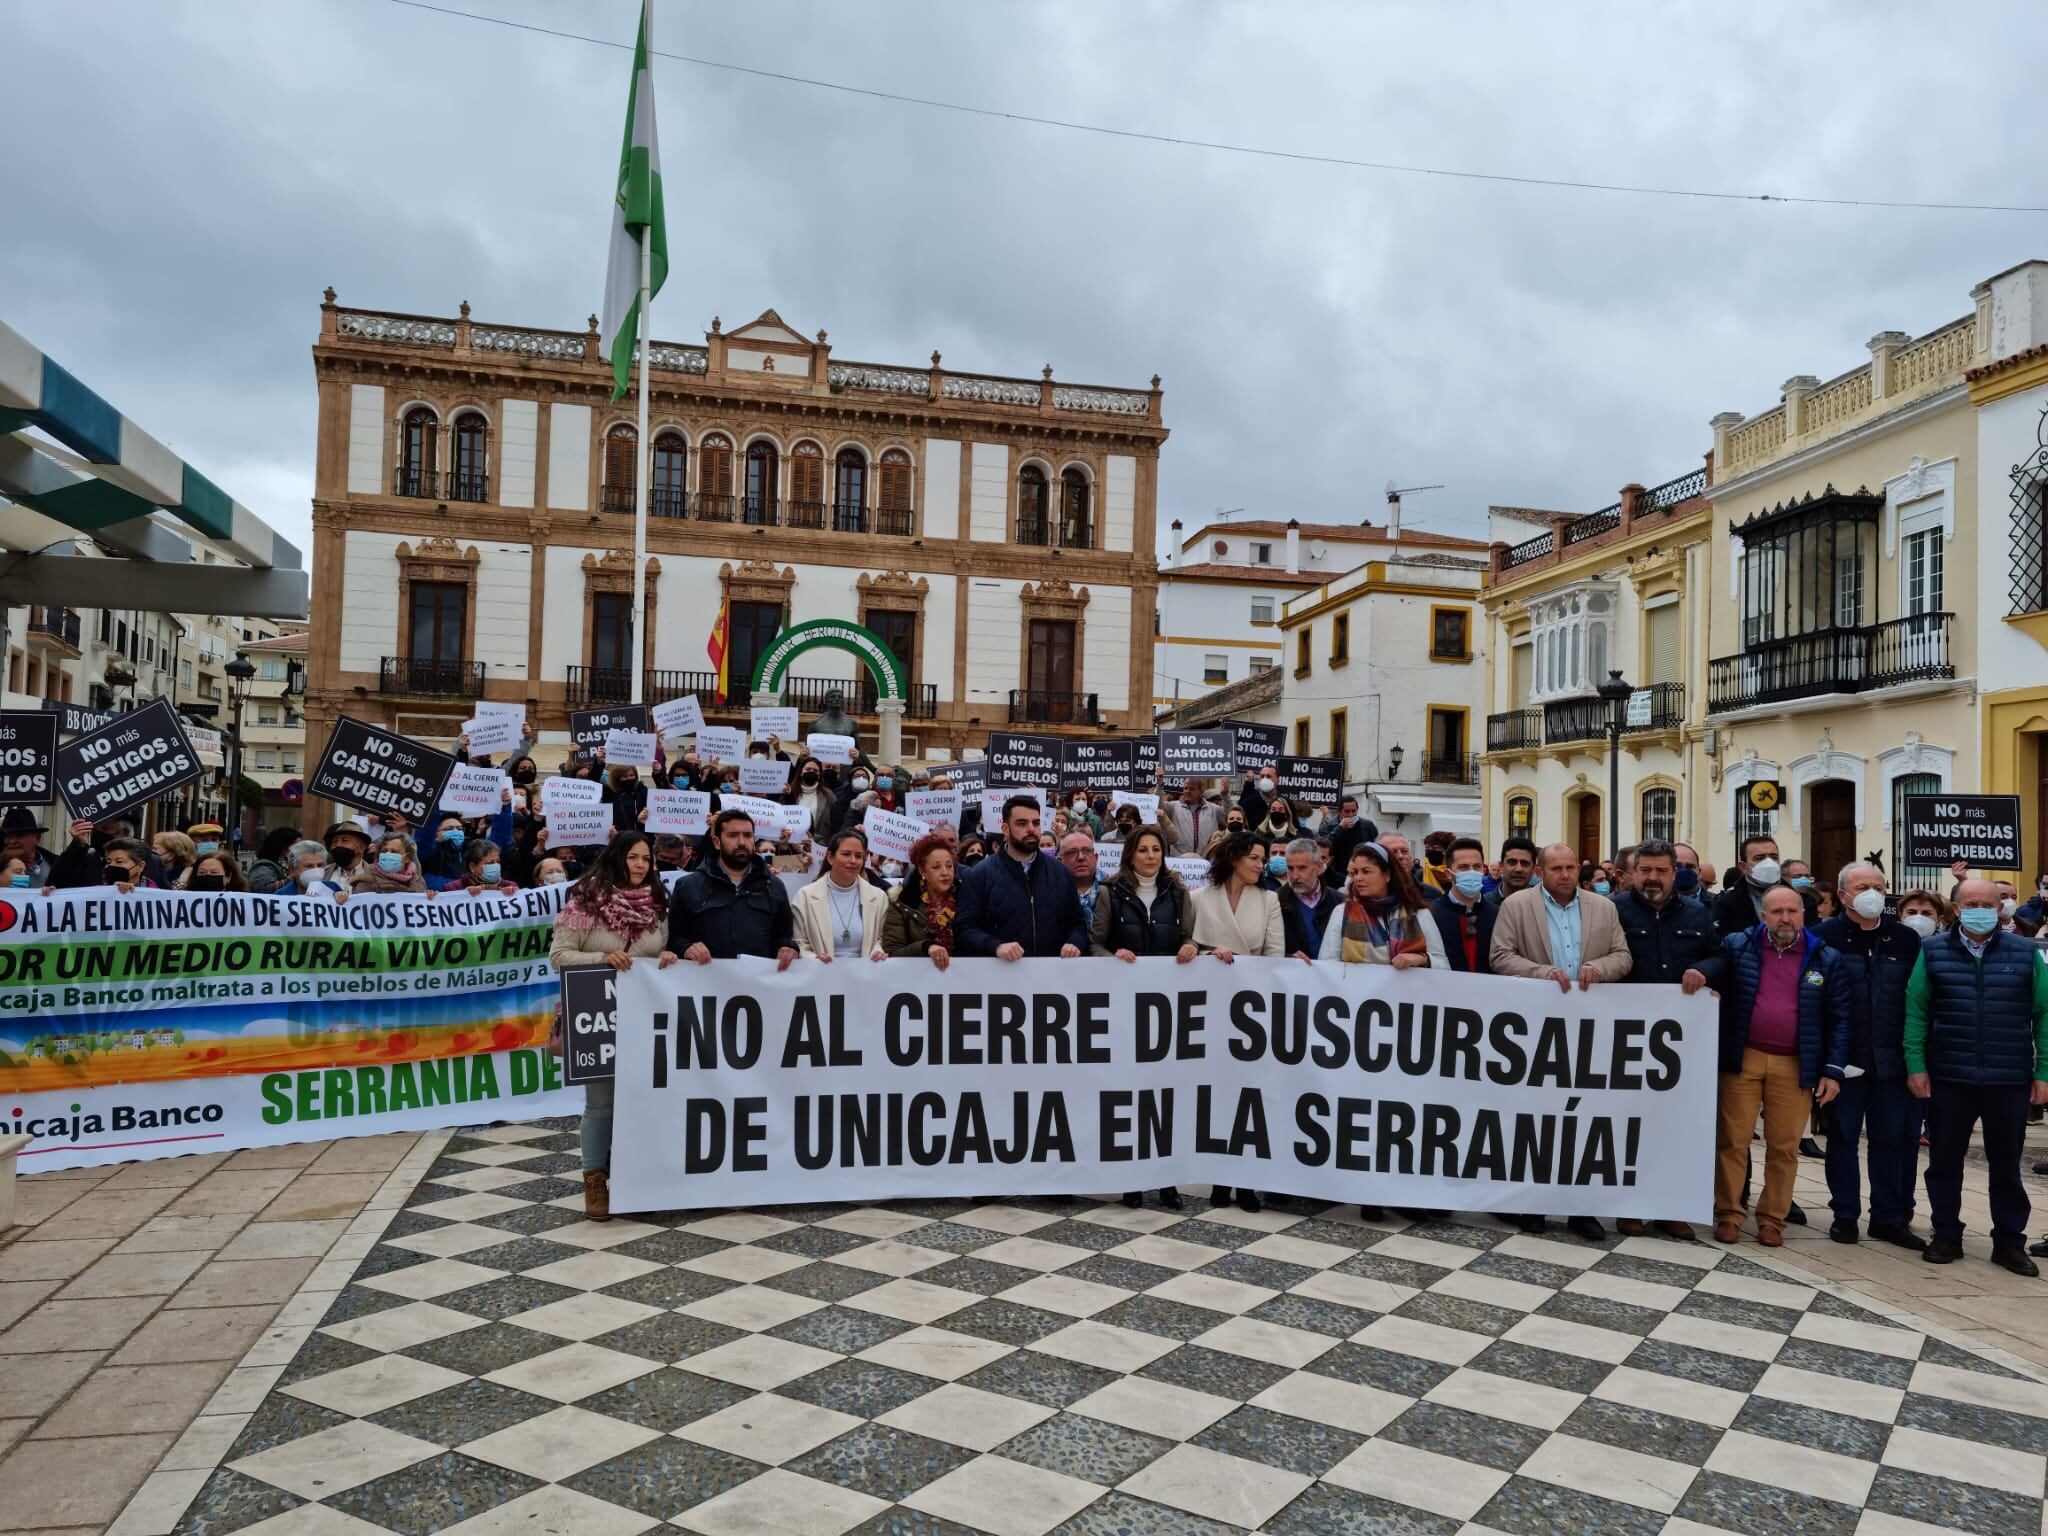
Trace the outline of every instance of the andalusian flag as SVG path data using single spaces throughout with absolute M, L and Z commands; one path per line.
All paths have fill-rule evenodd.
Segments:
M 728 702 L 729 614 L 729 597 L 722 602 L 707 644 L 707 652 L 715 671 L 717 696 L 721 704 Z
M 601 333 L 603 349 L 614 367 L 614 400 L 626 394 L 639 325 L 642 242 L 648 242 L 650 298 L 662 288 L 668 267 L 662 185 L 651 71 L 651 0 L 643 0 L 617 182 Z

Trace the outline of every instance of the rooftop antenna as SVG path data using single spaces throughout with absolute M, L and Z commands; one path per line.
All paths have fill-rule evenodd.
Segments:
M 1420 485 L 1407 487 L 1398 487 L 1391 478 L 1386 484 L 1385 495 L 1389 510 L 1388 523 L 1390 541 L 1398 543 L 1401 530 L 1401 497 L 1406 494 L 1445 488 L 1443 484 Z

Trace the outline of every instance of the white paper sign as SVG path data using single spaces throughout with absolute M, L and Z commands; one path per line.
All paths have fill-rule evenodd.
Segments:
M 863 828 L 867 832 L 870 850 L 885 857 L 907 861 L 913 844 L 931 831 L 930 825 L 923 821 L 871 806 L 865 813 Z
M 803 806 L 781 805 L 779 809 L 781 813 L 779 836 L 791 841 L 801 841 L 809 837 L 811 830 L 811 816 Z
M 551 818 L 559 807 L 597 803 L 602 800 L 602 787 L 594 780 L 570 778 L 557 775 L 543 780 L 541 792 L 541 813 Z
M 628 767 L 651 769 L 654 765 L 657 741 L 654 733 L 619 729 L 612 729 L 606 733 L 604 744 L 606 766 L 611 768 Z
M 811 756 L 821 763 L 841 765 L 850 764 L 857 744 L 853 737 L 833 734 L 811 734 L 806 739 L 806 746 Z
M 648 834 L 701 835 L 709 831 L 710 797 L 708 792 L 651 788 L 648 793 L 648 814 L 644 826 Z
M 1041 832 L 1048 831 L 1047 799 L 1043 791 L 1035 788 L 1006 787 L 984 789 L 980 794 L 981 816 L 980 824 L 985 834 L 1001 827 L 1003 822 L 1002 808 L 1005 801 L 1015 796 L 1025 796 L 1037 801 L 1041 812 Z
M 797 740 L 800 729 L 797 708 L 784 706 L 756 706 L 751 711 L 751 739 L 765 741 L 771 734 L 785 743 Z
M 1190 892 L 1206 887 L 1209 883 L 1209 861 L 1203 857 L 1181 856 L 1167 859 L 1165 865 L 1179 877 Z
M 609 842 L 613 829 L 613 807 L 600 803 L 563 804 L 550 812 L 548 820 L 548 846 L 551 851 Z
M 1140 810 L 1142 821 L 1157 825 L 1159 817 L 1159 798 L 1157 794 L 1132 792 L 1119 790 L 1111 794 L 1111 813 L 1127 804 Z
M 440 809 L 474 817 L 495 816 L 503 807 L 503 789 L 509 786 L 509 776 L 503 771 L 493 767 L 458 764 L 452 772 L 441 798 Z
M 773 758 L 754 760 L 750 758 L 738 764 L 739 786 L 745 793 L 769 796 L 781 793 L 787 788 L 790 766 L 788 762 Z
M 651 715 L 659 734 L 671 739 L 696 734 L 704 728 L 704 719 L 700 701 L 694 693 L 653 706 Z
M 783 813 L 787 808 L 774 801 L 744 794 L 727 793 L 720 796 L 719 810 L 742 810 L 753 820 L 757 836 L 772 835 L 784 824 Z
M 962 811 L 962 793 L 956 789 L 909 790 L 905 797 L 905 808 L 909 815 L 930 824 L 947 823 L 958 826 Z
M 468 751 L 475 756 L 498 756 L 515 750 L 521 744 L 523 715 L 480 715 L 465 722 L 462 729 L 469 739 Z
M 742 732 L 735 728 L 705 726 L 699 729 L 696 736 L 696 749 L 702 762 L 739 762 L 745 756 L 746 740 Z
M 1099 843 L 1096 848 L 1097 858 L 1097 881 L 1106 882 L 1114 877 L 1120 869 L 1123 852 L 1123 845 L 1119 843 Z

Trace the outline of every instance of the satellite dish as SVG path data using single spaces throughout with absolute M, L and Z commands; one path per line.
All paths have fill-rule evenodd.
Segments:
M 1213 549 L 1214 554 L 1220 557 L 1226 554 L 1228 550 L 1228 546 L 1227 541 L 1220 539 L 1214 540 Z
M 1307 548 L 1311 558 L 1319 561 L 1326 557 L 1327 551 L 1327 545 L 1322 540 L 1312 540 Z
M 1398 489 L 1397 481 L 1393 478 L 1389 478 L 1385 483 L 1383 490 L 1387 496 L 1392 496 L 1396 494 Z

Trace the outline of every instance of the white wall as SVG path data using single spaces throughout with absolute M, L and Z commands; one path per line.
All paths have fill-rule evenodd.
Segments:
M 1213 654 L 1225 656 L 1229 682 L 1249 676 L 1253 657 L 1264 657 L 1277 666 L 1282 660 L 1282 636 L 1276 624 L 1258 627 L 1250 618 L 1254 598 L 1269 598 L 1276 621 L 1286 601 L 1305 589 L 1295 586 L 1262 586 L 1250 583 L 1177 579 L 1162 570 L 1158 598 L 1159 640 L 1155 643 L 1153 689 L 1156 700 L 1171 700 L 1177 692 L 1181 698 L 1193 698 L 1217 685 L 1203 682 L 1205 656 Z
M 926 536 L 933 538 L 956 538 L 959 532 L 959 491 L 961 468 L 961 444 L 954 439 L 927 439 L 923 450 L 924 498 L 923 530 Z
M 1005 445 L 977 442 L 972 445 L 969 537 L 975 541 L 1006 542 L 1010 494 L 1009 455 Z
M 531 546 L 479 542 L 473 660 L 484 662 L 486 679 L 526 679 L 528 675 L 528 650 L 530 630 L 532 551 Z
M 967 586 L 967 695 L 963 703 L 991 708 L 1007 708 L 1010 690 L 1022 686 L 1018 659 L 1022 652 L 1021 581 L 970 577 Z M 985 721 L 1007 718 L 984 714 Z
M 1112 455 L 1107 458 L 1103 491 L 1104 548 L 1110 552 L 1128 553 L 1133 549 L 1136 465 L 1135 457 L 1123 455 Z
M 497 499 L 502 505 L 531 508 L 534 503 L 536 466 L 538 407 L 536 401 L 507 399 L 500 403 L 497 449 Z
M 950 574 L 929 576 L 930 588 L 925 600 L 923 637 L 924 653 L 919 661 L 919 683 L 934 684 L 938 701 L 950 701 L 954 696 L 953 682 L 957 601 L 956 578 Z
M 399 572 L 395 556 L 399 535 L 352 530 L 345 532 L 339 667 L 345 671 L 379 672 L 382 657 L 398 654 L 398 602 Z
M 2048 386 L 2009 395 L 1976 411 L 1978 434 L 1977 492 L 1978 516 L 1976 603 L 1957 600 L 1965 596 L 1955 575 L 1949 577 L 1946 606 L 1958 611 L 1958 623 L 1977 625 L 1976 655 L 1979 684 L 1984 691 L 2037 686 L 2048 673 L 2048 652 L 2017 628 L 2002 621 L 2009 608 L 2013 554 L 2012 468 L 2039 453 L 2039 426 Z
M 1085 612 L 1081 690 L 1098 694 L 1098 707 L 1105 711 L 1122 711 L 1130 708 L 1129 687 L 1132 613 L 1131 588 L 1089 584 L 1090 601 Z
M 384 490 L 384 389 L 380 386 L 357 384 L 351 387 L 347 489 L 350 494 L 381 494 Z
M 556 510 L 588 510 L 592 421 L 590 408 L 586 406 L 555 403 L 550 406 L 550 449 L 547 486 L 548 505 Z
M 709 670 L 711 663 L 705 648 L 723 596 L 718 576 L 719 560 L 663 555 L 661 574 L 650 583 L 650 591 L 660 594 L 654 625 L 654 668 L 662 670 Z M 582 579 L 580 567 L 582 551 L 576 552 L 575 587 L 568 589 L 580 594 Z M 550 569 L 550 596 L 555 596 L 555 577 Z

